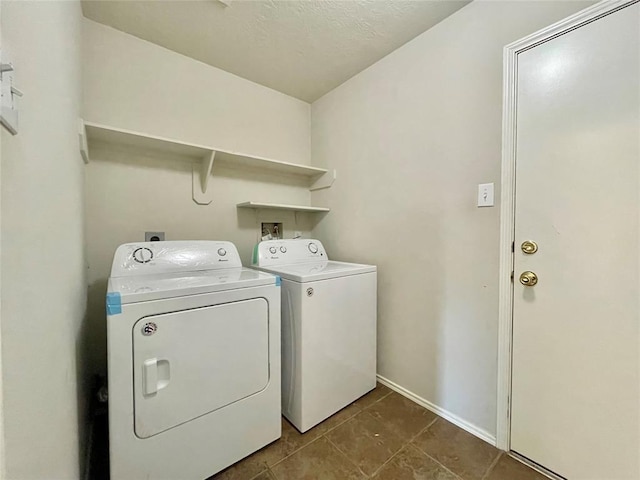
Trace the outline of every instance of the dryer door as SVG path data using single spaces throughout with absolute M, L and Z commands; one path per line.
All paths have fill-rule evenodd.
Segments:
M 266 299 L 260 298 L 171 313 L 142 317 L 133 327 L 134 414 L 136 435 L 140 438 L 147 438 L 211 412 L 263 390 L 269 382 L 268 305 Z

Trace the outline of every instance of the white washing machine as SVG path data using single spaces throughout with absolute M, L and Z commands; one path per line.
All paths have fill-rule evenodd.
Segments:
M 266 240 L 255 247 L 253 260 L 254 268 L 280 276 L 282 280 L 282 394 L 283 415 L 301 432 L 305 432 L 376 387 L 376 293 L 377 275 L 376 266 L 330 261 L 321 242 L 317 240 Z
M 280 282 L 277 277 L 242 267 L 238 253 L 233 243 L 212 241 L 128 243 L 116 249 L 107 296 L 110 467 L 110 477 L 115 480 L 164 479 L 199 480 L 212 475 L 280 437 L 281 431 L 280 358 Z

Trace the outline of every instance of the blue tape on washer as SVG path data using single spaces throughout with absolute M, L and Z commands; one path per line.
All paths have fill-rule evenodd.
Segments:
M 121 314 L 122 312 L 121 296 L 119 292 L 108 292 L 106 296 L 106 309 L 107 315 L 114 315 Z
M 281 287 L 281 278 L 280 276 L 276 276 L 276 281 L 275 285 L 279 287 L 280 285 Z

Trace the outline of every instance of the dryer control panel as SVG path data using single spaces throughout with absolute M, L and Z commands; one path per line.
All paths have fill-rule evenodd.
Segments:
M 112 266 L 111 277 L 121 277 L 126 276 L 196 271 L 216 269 L 237 268 L 243 267 L 237 249 L 233 243 L 225 241 L 165 241 L 163 242 L 143 242 L 123 244 L 116 250 Z
M 270 240 L 261 242 L 255 246 L 254 250 L 253 261 L 254 265 L 263 267 L 277 265 L 304 263 L 325 263 L 329 260 L 323 245 L 319 240 L 313 239 L 285 239 L 283 240 Z

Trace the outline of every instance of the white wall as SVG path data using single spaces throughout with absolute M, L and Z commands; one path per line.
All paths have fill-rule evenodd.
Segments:
M 267 157 L 289 162 L 306 164 L 310 162 L 309 104 L 145 41 L 84 18 L 83 23 L 83 65 L 84 99 L 83 113 L 85 120 L 198 144 Z
M 2 326 L 2 305 L 1 301 L 2 297 L 1 273 L 0 274 L 0 479 L 6 478 L 4 436 L 5 438 L 4 427 L 3 381 L 2 378 Z M 1 183 L 2 179 L 1 175 L 2 165 L 2 139 L 3 135 L 0 132 L 0 193 L 1 191 Z M 2 17 L 1 12 L 2 8 L 2 4 L 0 1 L 0 50 L 2 46 Z M 2 236 L 2 231 L 0 227 L 0 273 L 1 272 L 2 252 L 2 246 L 1 242 Z M 0 226 L 2 223 L 2 210 L 1 193 L 0 196 Z
M 333 258 L 377 264 L 379 268 L 378 370 L 381 375 L 457 417 L 487 438 L 496 436 L 496 410 L 499 208 L 475 208 L 478 183 L 493 182 L 499 187 L 501 148 L 502 46 L 588 6 L 591 2 L 501 2 L 477 0 L 312 104 L 312 164 L 339 169 L 339 178 L 331 189 L 312 194 L 314 203 L 335 207 L 312 232 L 323 240 Z
M 89 121 L 194 143 L 302 164 L 310 163 L 310 105 L 306 103 L 105 26 L 85 19 L 83 23 L 84 61 L 84 118 Z M 188 162 L 147 152 L 104 145 L 91 147 L 91 161 L 86 170 L 87 194 L 86 216 L 90 290 L 89 311 L 92 352 L 92 370 L 104 373 L 106 356 L 106 330 L 104 308 L 104 297 L 114 251 L 122 243 L 144 240 L 144 231 L 165 231 L 167 240 L 194 239 L 221 239 L 235 242 L 246 265 L 250 262 L 252 246 L 257 242 L 260 221 L 279 221 L 284 223 L 285 235 L 291 237 L 295 229 L 309 235 L 315 218 L 308 214 L 280 213 L 237 209 L 235 204 L 249 200 L 282 203 L 310 204 L 310 194 L 303 184 L 291 177 L 275 176 L 251 170 L 234 170 L 215 166 L 210 185 L 214 193 L 213 202 L 208 206 L 196 205 L 191 198 L 191 167 Z
M 5 435 L 4 430 L 4 408 L 3 399 L 4 395 L 3 391 L 2 366 L 2 303 L 1 301 L 2 297 L 2 276 L 0 272 L 0 479 L 5 479 L 6 477 L 5 453 L 4 440 Z M 2 167 L 2 139 L 3 135 L 0 132 L 0 227 L 2 223 L 1 183 L 2 179 L 1 173 Z M 2 17 L 1 13 L 2 9 L 2 4 L 0 1 L 0 52 L 2 45 Z M 2 251 L 2 230 L 0 229 L 0 271 L 1 273 Z
M 2 233 L 1 269 L 2 299 L 2 372 L 4 388 L 6 477 L 12 479 L 75 479 L 81 476 L 86 418 L 86 381 L 83 361 L 83 323 L 86 295 L 83 217 L 83 167 L 78 148 L 78 122 L 81 92 L 80 71 L 80 3 L 70 1 L 32 2 L 2 1 L 2 53 L 12 60 L 16 69 L 15 83 L 24 93 L 20 109 L 20 132 L 15 138 L 2 131 L 1 225 Z

